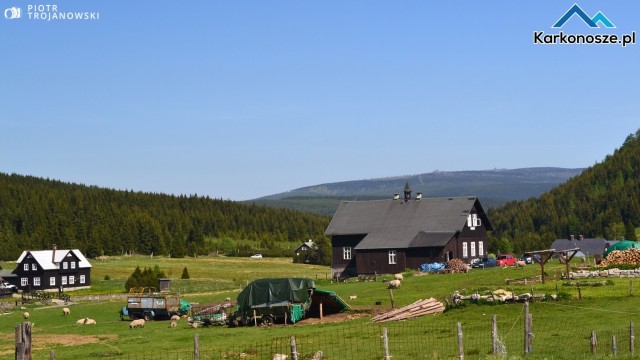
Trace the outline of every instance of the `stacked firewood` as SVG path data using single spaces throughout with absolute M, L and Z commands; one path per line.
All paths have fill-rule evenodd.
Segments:
M 445 306 L 434 298 L 432 298 L 425 300 L 419 300 L 407 306 L 384 313 L 376 316 L 372 318 L 372 321 L 377 322 L 383 322 L 400 320 L 417 317 L 430 314 L 441 313 L 445 310 Z
M 463 261 L 459 259 L 455 258 L 450 260 L 446 263 L 446 269 L 448 269 L 452 272 L 468 272 L 470 266 Z
M 619 250 L 615 250 L 609 253 L 605 259 L 601 262 L 600 266 L 605 267 L 610 265 L 629 264 L 640 264 L 640 249 L 636 248 L 632 248 L 625 250 L 621 251 Z

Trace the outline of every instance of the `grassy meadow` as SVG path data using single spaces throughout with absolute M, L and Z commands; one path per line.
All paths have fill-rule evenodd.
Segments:
M 466 358 L 523 358 L 523 304 L 469 304 L 451 308 L 444 313 L 393 323 L 371 324 L 372 314 L 391 309 L 389 292 L 382 280 L 392 275 L 380 276 L 377 281 L 334 283 L 327 279 L 330 271 L 328 267 L 292 263 L 290 259 L 280 258 L 251 259 L 247 258 L 205 257 L 177 259 L 135 256 L 131 257 L 113 257 L 92 261 L 92 289 L 70 294 L 75 295 L 102 294 L 124 294 L 124 282 L 137 265 L 143 268 L 158 265 L 172 281 L 172 288 L 181 293 L 184 299 L 197 303 L 221 301 L 226 297 L 234 298 L 247 283 L 257 278 L 274 277 L 308 277 L 316 280 L 316 287 L 334 291 L 350 304 L 354 309 L 338 321 L 325 320 L 267 327 L 244 327 L 238 328 L 216 327 L 191 329 L 183 319 L 175 330 L 165 321 L 151 321 L 142 329 L 129 330 L 127 321 L 120 321 L 118 311 L 126 302 L 121 299 L 81 302 L 70 305 L 71 316 L 62 316 L 61 308 L 47 304 L 24 304 L 34 325 L 33 336 L 34 359 L 49 359 L 49 350 L 55 350 L 56 359 L 143 359 L 187 359 L 193 348 L 194 335 L 199 334 L 201 351 L 214 359 L 222 349 L 248 349 L 254 344 L 275 344 L 275 339 L 286 339 L 293 335 L 301 339 L 323 339 L 324 343 L 312 345 L 324 349 L 328 359 L 366 359 L 383 358 L 366 353 L 373 348 L 378 348 L 380 327 L 389 327 L 394 359 L 442 359 L 457 358 L 456 323 L 462 322 L 465 335 Z M 579 288 L 559 278 L 565 267 L 553 259 L 546 267 L 546 284 L 507 285 L 506 280 L 530 278 L 540 274 L 540 266 L 533 264 L 523 269 L 513 268 L 473 269 L 470 273 L 426 275 L 407 271 L 400 288 L 392 291 L 397 306 L 409 305 L 419 299 L 434 297 L 443 302 L 456 290 L 464 294 L 504 289 L 518 293 L 529 292 L 559 295 L 560 300 L 531 303 L 530 310 L 533 315 L 534 351 L 527 358 L 541 359 L 610 358 L 612 336 L 618 336 L 619 359 L 629 355 L 628 329 L 630 322 L 640 322 L 638 302 L 640 279 L 581 280 Z M 0 315 L 0 359 L 13 359 L 15 326 L 22 321 L 22 309 L 10 309 Z M 500 338 L 509 352 L 503 357 L 491 355 L 491 317 L 497 315 Z M 589 355 L 589 337 L 592 329 L 600 333 L 598 355 Z M 96 326 L 76 326 L 75 321 L 89 316 L 97 321 Z M 179 280 L 185 265 L 190 275 L 190 280 Z M 370 340 L 373 345 L 360 348 L 352 344 Z M 3 268 L 11 268 L 13 264 L 3 263 Z M 331 356 L 331 348 L 340 353 Z M 350 295 L 357 295 L 357 299 L 348 300 Z

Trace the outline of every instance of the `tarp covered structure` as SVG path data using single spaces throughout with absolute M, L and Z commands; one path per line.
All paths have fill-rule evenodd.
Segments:
M 627 240 L 623 240 L 609 246 L 605 251 L 603 256 L 606 258 L 611 251 L 618 250 L 623 251 L 632 248 L 640 248 L 640 243 L 635 241 Z
M 315 284 L 313 280 L 306 278 L 273 278 L 269 279 L 262 279 L 256 280 L 247 285 L 237 297 L 237 307 L 238 311 L 246 311 L 253 306 L 267 304 L 280 303 L 284 302 L 301 303 L 309 302 L 310 298 L 310 289 L 315 289 Z

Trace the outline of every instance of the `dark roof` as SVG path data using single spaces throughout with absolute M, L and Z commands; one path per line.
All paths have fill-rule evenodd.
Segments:
M 466 223 L 468 214 L 475 207 L 485 227 L 491 231 L 491 226 L 477 198 L 473 197 L 458 197 L 456 198 L 429 198 L 405 202 L 401 200 L 349 201 L 342 202 L 333 217 L 325 233 L 330 236 L 339 235 L 351 235 L 355 234 L 366 235 L 362 241 L 357 245 L 356 249 L 404 248 L 412 247 L 443 246 L 458 232 L 462 230 Z
M 605 249 L 606 243 L 612 244 L 618 241 L 612 241 L 600 238 L 585 238 L 582 240 L 556 239 L 551 245 L 550 248 L 559 251 L 578 248 L 586 255 L 591 256 L 598 254 L 602 255 Z

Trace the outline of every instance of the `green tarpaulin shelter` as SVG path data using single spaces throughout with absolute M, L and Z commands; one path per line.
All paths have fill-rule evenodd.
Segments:
M 640 243 L 635 241 L 627 240 L 622 240 L 608 247 L 604 252 L 603 256 L 606 258 L 611 251 L 618 250 L 623 251 L 632 248 L 640 248 Z
M 237 307 L 238 311 L 246 311 L 253 306 L 267 304 L 280 303 L 284 302 L 301 303 L 309 302 L 310 298 L 310 289 L 314 289 L 315 285 L 313 280 L 306 278 L 278 278 L 274 279 L 262 279 L 256 280 L 249 284 L 237 297 Z

